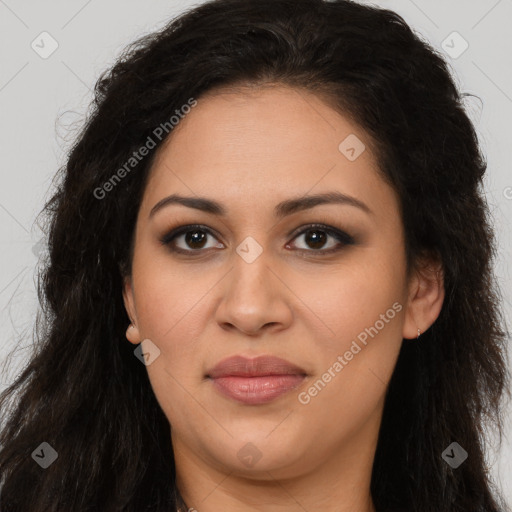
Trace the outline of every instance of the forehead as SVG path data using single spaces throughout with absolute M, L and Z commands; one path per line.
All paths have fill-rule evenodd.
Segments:
M 188 195 L 214 196 L 220 202 L 228 203 L 255 201 L 254 206 L 262 205 L 262 199 L 274 202 L 288 197 L 329 190 L 335 190 L 370 200 L 378 201 L 385 198 L 382 189 L 387 187 L 378 174 L 378 162 L 369 147 L 371 141 L 363 130 L 312 93 L 284 86 L 277 86 L 272 88 L 223 90 L 199 98 L 197 104 L 179 123 L 159 150 L 150 175 L 142 206 L 146 210 L 168 193 L 179 192 Z

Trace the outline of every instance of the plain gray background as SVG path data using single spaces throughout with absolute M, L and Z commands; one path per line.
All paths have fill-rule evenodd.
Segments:
M 44 2 L 12 0 L 0 0 L 0 138 L 1 160 L 0 215 L 0 318 L 2 327 L 0 362 L 4 361 L 9 351 L 18 346 L 9 374 L 2 374 L 1 391 L 13 379 L 28 357 L 35 314 L 38 306 L 35 286 L 37 257 L 44 249 L 40 243 L 41 231 L 34 221 L 48 195 L 54 173 L 65 163 L 64 156 L 82 122 L 99 73 L 112 63 L 126 45 L 138 37 L 161 27 L 174 15 L 201 2 L 186 0 L 151 0 L 146 2 L 131 0 L 48 0 Z M 504 312 L 509 328 L 512 320 L 512 288 L 509 264 L 512 260 L 512 176 L 510 159 L 512 104 L 512 37 L 510 27 L 512 16 L 512 0 L 381 0 L 367 3 L 391 9 L 400 14 L 414 30 L 446 55 L 459 88 L 480 97 L 466 100 L 468 112 L 476 127 L 488 163 L 486 193 L 493 215 L 499 245 L 495 271 L 501 285 L 504 302 Z M 500 451 L 493 449 L 494 438 L 489 435 L 488 458 L 495 480 L 503 490 L 508 502 L 512 504 L 512 412 L 510 405 L 507 410 L 507 436 Z M 49 57 L 43 53 L 52 50 L 52 44 L 58 48 Z

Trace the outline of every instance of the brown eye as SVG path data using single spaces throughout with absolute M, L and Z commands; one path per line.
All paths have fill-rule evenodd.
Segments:
M 322 225 L 311 225 L 294 237 L 295 240 L 303 238 L 305 246 L 301 247 L 294 243 L 293 246 L 301 251 L 308 252 L 315 252 L 319 254 L 323 254 L 335 252 L 345 246 L 354 244 L 354 239 L 346 233 L 335 228 Z M 289 243 L 286 248 L 290 247 Z
M 188 231 L 185 235 L 185 243 L 193 249 L 200 249 L 204 247 L 208 235 L 206 235 L 204 231 L 200 230 L 195 230 L 193 231 Z
M 199 252 L 204 249 L 209 249 L 214 247 L 221 248 L 224 246 L 218 243 L 209 246 L 207 245 L 209 237 L 215 239 L 213 233 L 205 227 L 198 225 L 190 225 L 188 226 L 183 226 L 170 232 L 161 239 L 161 243 L 170 247 L 172 251 L 187 253 Z
M 304 233 L 305 237 L 305 243 L 310 247 L 314 249 L 321 249 L 325 244 L 328 237 L 323 231 L 319 230 L 309 230 Z

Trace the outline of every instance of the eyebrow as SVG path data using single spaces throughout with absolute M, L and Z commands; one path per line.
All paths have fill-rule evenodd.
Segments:
M 277 204 L 274 209 L 274 214 L 277 218 L 281 218 L 297 212 L 312 208 L 318 205 L 327 204 L 341 204 L 355 207 L 360 209 L 366 213 L 373 215 L 373 211 L 363 202 L 356 198 L 336 191 L 337 192 L 331 192 L 294 198 L 283 201 Z M 226 216 L 227 210 L 219 203 L 213 200 L 202 197 L 185 197 L 177 194 L 173 194 L 164 198 L 154 205 L 149 214 L 150 218 L 163 208 L 172 204 L 178 204 L 219 216 Z

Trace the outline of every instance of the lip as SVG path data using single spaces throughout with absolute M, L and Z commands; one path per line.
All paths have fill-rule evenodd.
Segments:
M 215 389 L 225 396 L 239 402 L 253 405 L 266 403 L 276 399 L 299 386 L 307 375 L 305 370 L 283 359 L 273 356 L 266 355 L 253 358 L 249 358 L 237 355 L 223 360 L 208 372 L 206 376 L 212 382 Z

